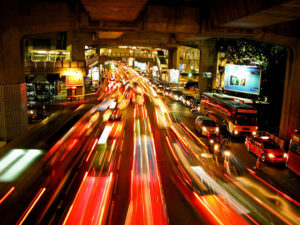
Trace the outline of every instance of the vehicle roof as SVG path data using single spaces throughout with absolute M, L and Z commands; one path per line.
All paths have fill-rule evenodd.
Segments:
M 191 95 L 185 94 L 185 97 L 190 98 L 190 99 L 195 98 Z
M 236 107 L 234 108 L 249 109 L 253 110 L 256 109 L 252 106 L 239 102 L 233 100 L 233 98 L 229 98 L 229 97 L 222 98 L 222 95 L 220 94 L 211 93 L 207 92 L 203 92 L 205 93 L 201 93 L 215 99 L 228 105 L 231 106 Z
M 173 89 L 172 92 L 182 93 L 182 91 L 177 89 Z

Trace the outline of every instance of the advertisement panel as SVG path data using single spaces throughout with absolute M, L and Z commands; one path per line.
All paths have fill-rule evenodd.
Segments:
M 225 67 L 225 82 L 224 89 L 227 90 L 252 94 L 259 95 L 260 91 L 261 72 L 260 68 L 253 66 L 237 65 L 231 64 L 227 64 Z
M 174 69 L 170 69 L 169 72 L 170 79 L 170 83 L 174 84 L 178 84 L 179 80 L 179 70 Z
M 66 86 L 83 86 L 83 78 L 81 74 L 81 76 L 79 75 L 66 75 Z

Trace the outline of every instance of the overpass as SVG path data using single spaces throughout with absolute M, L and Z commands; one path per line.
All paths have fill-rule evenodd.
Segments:
M 72 61 L 84 62 L 84 45 L 92 45 L 98 47 L 125 45 L 161 47 L 170 49 L 174 49 L 179 45 L 191 46 L 200 49 L 201 54 L 198 72 L 215 71 L 214 64 L 215 54 L 212 50 L 215 38 L 223 37 L 232 38 L 246 38 L 283 45 L 288 49 L 280 130 L 280 136 L 287 139 L 293 129 L 300 126 L 300 84 L 299 65 L 300 55 L 299 32 L 300 2 L 296 0 L 232 0 L 228 1 L 216 0 L 209 1 L 187 0 L 167 0 L 162 2 L 157 0 L 77 0 L 73 1 L 67 0 L 41 1 L 3 0 L 0 4 L 0 100 L 0 140 L 8 140 L 22 133 L 27 128 L 26 101 L 26 88 L 24 72 L 24 40 L 31 36 L 56 32 L 67 32 L 72 36 L 70 46 L 72 46 Z

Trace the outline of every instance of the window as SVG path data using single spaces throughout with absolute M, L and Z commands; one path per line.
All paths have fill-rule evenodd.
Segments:
M 279 149 L 280 148 L 274 141 L 270 140 L 271 141 L 265 141 L 263 142 L 264 148 L 269 149 Z
M 300 144 L 298 147 L 298 144 L 296 142 L 292 142 L 290 149 L 292 151 L 300 155 Z
M 204 120 L 203 123 L 204 126 L 213 127 L 217 126 L 216 125 L 214 121 L 208 120 Z

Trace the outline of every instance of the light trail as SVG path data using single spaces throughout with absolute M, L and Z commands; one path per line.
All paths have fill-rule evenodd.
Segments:
M 10 189 L 0 200 L 0 205 L 3 201 L 4 203 L 4 201 L 15 189 L 15 187 L 14 187 L 10 188 Z
M 20 225 L 23 224 L 26 219 L 32 210 L 39 200 L 46 190 L 46 188 L 41 188 L 37 194 L 35 196 L 33 200 L 23 214 L 16 224 L 16 225 Z
M 139 109 L 135 107 L 138 112 L 138 118 L 136 118 L 136 114 L 134 114 L 135 118 L 134 127 L 134 139 L 133 162 L 131 174 L 130 200 L 125 223 L 127 225 L 153 225 L 160 224 L 164 225 L 168 224 L 168 219 L 164 202 L 161 183 L 157 166 L 156 157 L 155 146 L 153 142 L 153 136 L 147 110 L 144 106 Z

